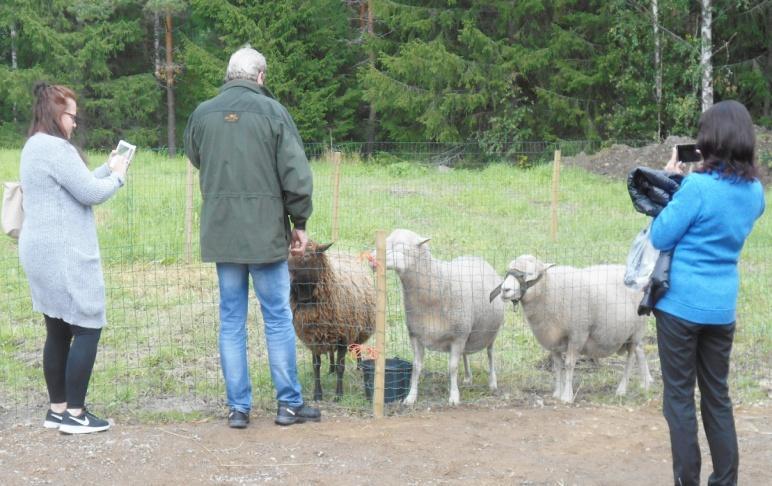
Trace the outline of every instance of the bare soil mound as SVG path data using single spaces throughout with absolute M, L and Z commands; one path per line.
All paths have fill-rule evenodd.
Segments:
M 631 147 L 623 144 L 617 144 L 591 155 L 581 153 L 577 156 L 564 158 L 563 163 L 568 166 L 575 166 L 580 167 L 590 172 L 616 179 L 625 179 L 630 171 L 639 166 L 661 169 L 670 158 L 672 147 L 677 144 L 694 143 L 694 140 L 687 137 L 670 136 L 662 144 L 653 144 L 638 148 Z M 772 164 L 772 130 L 756 127 L 757 145 L 757 157 L 762 170 L 762 181 L 766 187 L 772 179 L 770 168 Z

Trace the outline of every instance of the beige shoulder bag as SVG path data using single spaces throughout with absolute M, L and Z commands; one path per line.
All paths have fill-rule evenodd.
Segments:
M 20 233 L 22 228 L 24 217 L 22 202 L 22 190 L 19 182 L 4 182 L 4 187 L 0 222 L 4 233 L 13 238 L 18 239 Z

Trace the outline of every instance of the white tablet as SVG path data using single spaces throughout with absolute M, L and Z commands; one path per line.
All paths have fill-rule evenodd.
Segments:
M 136 150 L 136 146 L 129 143 L 123 140 L 120 140 L 116 149 L 117 154 L 122 156 L 126 158 L 129 164 L 132 160 Z

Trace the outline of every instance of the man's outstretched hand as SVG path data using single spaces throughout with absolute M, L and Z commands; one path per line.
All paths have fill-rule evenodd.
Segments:
M 304 254 L 308 241 L 307 235 L 304 230 L 297 229 L 293 229 L 291 236 L 290 253 L 294 256 L 301 256 Z

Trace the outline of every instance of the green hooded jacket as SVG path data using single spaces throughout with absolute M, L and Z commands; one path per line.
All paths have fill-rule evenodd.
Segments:
M 184 137 L 185 151 L 192 164 L 200 170 L 200 185 L 203 201 L 200 219 L 200 237 L 201 257 L 204 262 L 250 263 L 271 263 L 287 259 L 291 233 L 290 220 L 296 229 L 303 229 L 312 212 L 312 175 L 297 128 L 287 110 L 273 98 L 268 90 L 251 81 L 236 80 L 225 83 L 217 96 L 200 104 L 189 117 Z

